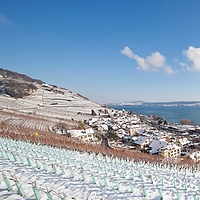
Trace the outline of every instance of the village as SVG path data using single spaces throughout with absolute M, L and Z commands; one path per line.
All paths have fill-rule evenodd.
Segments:
M 120 148 L 128 149 L 134 151 L 152 154 L 158 154 L 163 156 L 163 158 L 172 158 L 179 159 L 183 156 L 187 156 L 197 163 L 200 159 L 200 153 L 199 149 L 200 139 L 200 126 L 184 125 L 172 124 L 167 122 L 163 119 L 159 117 L 155 116 L 150 116 L 140 115 L 130 111 L 120 110 L 111 110 L 110 114 L 107 110 L 103 111 L 101 109 L 97 116 L 94 116 L 88 120 L 84 120 L 84 122 L 80 122 L 79 130 L 73 130 L 61 131 L 57 128 L 56 133 L 65 134 L 70 134 L 70 136 L 84 141 L 102 145 L 111 148 L 119 149 Z

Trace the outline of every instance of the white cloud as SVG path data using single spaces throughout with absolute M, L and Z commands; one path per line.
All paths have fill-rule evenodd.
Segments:
M 187 59 L 193 63 L 190 65 L 186 63 L 180 63 L 181 66 L 186 67 L 186 70 L 191 71 L 193 71 L 200 72 L 200 48 L 196 48 L 192 46 L 190 46 L 187 50 L 183 50 L 183 55 L 186 56 Z
M 163 70 L 164 72 L 169 74 L 173 74 L 174 72 L 172 68 L 166 64 L 166 60 L 165 56 L 158 52 L 154 52 L 150 54 L 152 55 L 146 57 L 146 59 L 143 58 L 138 56 L 139 55 L 134 54 L 131 49 L 127 46 L 122 50 L 121 49 L 121 53 L 125 55 L 131 59 L 135 60 L 138 65 L 137 69 L 143 70 L 146 71 L 151 71 L 158 72 Z
M 134 59 L 134 55 L 131 49 L 127 46 L 126 47 L 125 46 L 123 50 L 121 50 L 121 53 L 132 59 L 133 57 Z
M 2 23 L 10 25 L 14 25 L 11 21 L 6 18 L 1 12 L 0 14 L 0 23 Z

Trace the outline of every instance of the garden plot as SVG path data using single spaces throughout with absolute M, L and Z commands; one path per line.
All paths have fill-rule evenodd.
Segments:
M 6 124 L 11 127 L 19 128 L 19 129 L 23 127 L 25 129 L 31 130 L 35 130 L 45 132 L 49 131 L 51 126 L 56 125 L 53 122 L 51 123 L 47 121 L 43 120 L 39 120 L 27 118 L 13 118 L 15 117 L 11 118 L 7 120 L 6 119 Z
M 64 200 L 73 199 L 123 199 L 148 199 L 158 200 L 161 199 L 167 200 L 178 199 L 182 200 L 189 199 L 194 200 L 200 198 L 200 172 L 196 169 L 190 167 L 176 166 L 169 166 L 166 164 L 154 164 L 146 162 L 137 162 L 133 160 L 125 160 L 115 157 L 102 156 L 101 154 L 86 153 L 65 149 L 35 144 L 19 141 L 15 141 L 10 139 L 0 138 L 0 198 L 9 200 L 18 199 L 49 199 L 60 199 Z

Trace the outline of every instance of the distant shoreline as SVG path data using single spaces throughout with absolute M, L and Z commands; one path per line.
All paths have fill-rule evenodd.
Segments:
M 193 106 L 197 107 L 195 106 L 200 106 L 200 101 L 181 101 L 165 102 L 150 102 L 136 101 L 132 101 L 134 102 L 130 102 L 116 103 L 111 103 L 106 105 L 111 106 Z
M 145 115 L 155 115 L 160 117 L 164 119 L 168 122 L 173 123 L 177 123 L 179 124 L 181 119 L 188 119 L 195 124 L 199 125 L 200 123 L 200 106 L 161 106 L 143 105 L 139 106 L 135 105 L 111 105 L 110 107 L 117 110 L 123 110 L 121 109 L 128 110 L 134 112 L 138 114 Z

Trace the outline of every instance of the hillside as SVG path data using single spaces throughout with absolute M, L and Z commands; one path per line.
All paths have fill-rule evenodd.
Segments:
M 99 110 L 104 110 L 105 107 L 96 103 L 92 102 L 88 99 L 75 92 L 73 92 L 67 89 L 58 87 L 54 85 L 50 85 L 45 83 L 41 80 L 33 79 L 25 75 L 14 72 L 0 68 L 0 73 L 0 110 L 12 112 L 19 114 L 33 115 L 40 117 L 58 119 L 71 119 L 80 120 L 85 119 L 92 116 L 90 114 L 98 114 Z

